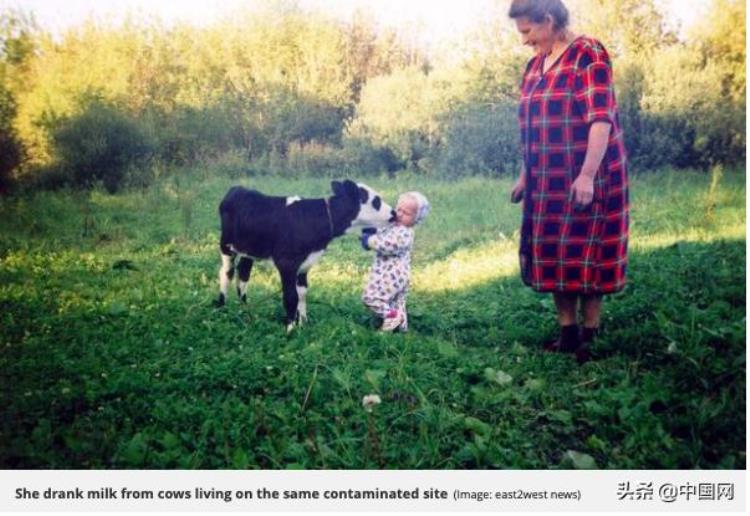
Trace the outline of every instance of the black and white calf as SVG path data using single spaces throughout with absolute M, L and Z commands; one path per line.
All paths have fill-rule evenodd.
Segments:
M 248 282 L 254 261 L 260 259 L 272 259 L 279 272 L 282 284 L 287 330 L 291 330 L 296 322 L 303 324 L 307 317 L 306 300 L 308 270 L 320 258 L 327 246 L 333 239 L 359 227 L 384 225 L 395 218 L 394 210 L 382 200 L 381 196 L 365 185 L 346 180 L 331 182 L 333 197 L 304 200 L 298 197 L 273 197 L 237 186 L 230 189 L 220 204 L 221 231 L 220 246 L 221 257 L 219 305 L 223 305 L 226 299 L 228 288 L 236 267 L 238 272 L 237 291 L 241 300 L 245 303 Z

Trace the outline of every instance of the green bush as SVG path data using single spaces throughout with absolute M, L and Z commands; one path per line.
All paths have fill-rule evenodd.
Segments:
M 0 81 L 0 194 L 9 188 L 11 172 L 20 164 L 22 157 L 22 149 L 21 142 L 18 140 L 12 127 L 12 121 L 15 114 L 15 103 L 11 93 L 4 88 Z
M 430 82 L 430 77 L 421 67 L 411 67 L 394 71 L 390 74 L 373 78 L 364 85 L 356 111 L 347 128 L 347 137 L 374 142 L 374 146 L 387 148 L 407 168 L 416 168 L 419 161 L 428 156 L 433 145 L 437 127 L 436 116 L 441 110 L 437 102 L 440 97 L 440 88 Z
M 389 147 L 377 145 L 367 139 L 353 138 L 349 137 L 344 140 L 342 153 L 344 161 L 349 170 L 366 175 L 375 175 L 384 172 L 391 174 L 399 170 L 404 168 L 404 164 Z
M 316 142 L 305 143 L 297 141 L 289 145 L 284 165 L 284 168 L 289 172 L 285 175 L 322 176 L 330 175 L 340 167 L 342 159 L 340 149 Z
M 386 146 L 378 146 L 367 140 L 347 138 L 342 145 L 327 144 L 314 141 L 305 143 L 297 141 L 290 144 L 284 155 L 274 149 L 251 161 L 245 170 L 248 175 L 261 175 L 268 174 L 283 177 L 328 177 L 346 175 L 353 177 L 375 176 L 385 173 L 392 174 L 405 168 L 405 163 L 397 158 L 391 149 Z
M 156 147 L 156 153 L 162 161 L 180 165 L 187 164 L 200 157 L 216 157 L 242 145 L 242 132 L 225 108 L 221 104 L 200 109 L 186 106 L 169 115 L 153 111 L 147 119 L 149 128 L 153 133 L 152 141 Z
M 470 104 L 449 113 L 445 118 L 444 143 L 437 151 L 437 166 L 439 175 L 447 177 L 488 173 L 505 174 L 518 172 L 520 164 L 520 157 L 515 105 L 508 101 L 494 104 Z
M 52 139 L 59 160 L 58 165 L 72 185 L 79 187 L 91 187 L 94 183 L 101 182 L 109 193 L 113 193 L 119 190 L 125 183 L 127 172 L 130 167 L 142 166 L 152 153 L 152 145 L 143 129 L 138 122 L 112 105 L 99 100 L 93 100 L 88 103 L 79 115 L 62 120 L 52 131 Z
M 38 185 L 66 183 L 83 187 L 102 181 L 112 191 L 131 185 L 143 186 L 153 179 L 153 169 L 140 164 L 151 154 L 162 167 L 189 166 L 235 152 L 239 161 L 227 174 L 271 173 L 321 175 L 333 166 L 365 175 L 404 170 L 448 176 L 514 173 L 521 159 L 516 118 L 518 83 L 530 54 L 519 43 L 515 29 L 501 10 L 492 14 L 456 49 L 441 48 L 427 61 L 406 33 L 384 31 L 382 35 L 360 19 L 348 27 L 283 2 L 267 10 L 249 9 L 219 24 L 166 30 L 160 25 L 133 21 L 120 27 L 90 23 L 69 29 L 59 38 L 50 37 L 17 11 L 0 12 L 0 189 L 11 179 Z M 745 160 L 745 38 L 727 38 L 725 34 L 744 33 L 745 1 L 719 0 L 682 40 L 666 29 L 655 0 L 580 0 L 572 4 L 572 18 L 583 32 L 600 37 L 610 52 L 628 155 L 635 169 L 657 169 L 664 166 L 709 168 L 714 164 L 739 165 Z M 624 23 L 615 23 L 622 12 L 633 13 Z M 84 110 L 80 109 L 80 98 L 88 99 Z
M 315 141 L 327 143 L 336 143 L 340 142 L 344 118 L 343 110 L 320 101 L 302 97 L 290 92 L 284 92 L 281 98 L 276 99 L 275 105 L 269 106 L 267 116 L 270 136 L 269 140 L 272 148 L 284 154 L 293 145 L 299 143 L 305 144 Z
M 0 127 L 0 193 L 6 192 L 10 185 L 11 172 L 20 164 L 22 152 L 20 142 L 14 137 L 13 133 Z
M 693 144 L 695 137 L 695 132 L 688 119 L 667 113 L 663 114 L 642 112 L 629 121 L 629 125 L 623 125 L 630 164 L 634 169 L 657 169 L 663 167 L 694 167 L 698 165 L 698 158 L 693 151 Z

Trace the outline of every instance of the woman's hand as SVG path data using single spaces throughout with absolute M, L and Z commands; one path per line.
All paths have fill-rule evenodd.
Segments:
M 593 176 L 581 172 L 571 186 L 570 195 L 570 199 L 574 204 L 575 209 L 579 210 L 585 208 L 590 205 L 593 200 L 594 187 Z
M 519 203 L 523 198 L 526 186 L 525 172 L 522 170 L 520 175 L 518 179 L 512 189 L 510 199 L 512 204 Z
M 578 176 L 571 186 L 569 201 L 573 201 L 575 210 L 581 210 L 589 206 L 593 200 L 594 188 L 594 178 L 603 161 L 607 148 L 608 141 L 611 130 L 611 124 L 607 121 L 595 121 L 590 128 L 586 155 L 580 172 Z

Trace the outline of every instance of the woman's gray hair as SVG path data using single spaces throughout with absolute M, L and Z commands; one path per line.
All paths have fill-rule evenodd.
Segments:
M 569 12 L 561 0 L 512 0 L 508 15 L 512 19 L 527 17 L 532 23 L 541 23 L 545 21 L 547 15 L 551 16 L 553 23 L 553 28 L 557 31 L 563 30 L 568 26 L 569 20 Z

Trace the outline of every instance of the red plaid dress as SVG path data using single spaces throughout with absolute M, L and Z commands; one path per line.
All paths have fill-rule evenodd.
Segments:
M 520 251 L 521 272 L 524 283 L 541 292 L 558 292 L 592 294 L 614 293 L 623 289 L 626 275 L 629 214 L 628 184 L 625 149 L 613 87 L 611 64 L 607 52 L 599 41 L 583 36 L 576 39 L 546 73 L 542 73 L 543 56 L 536 56 L 528 63 L 523 79 L 519 113 L 526 177 Z M 595 178 L 593 203 L 578 213 L 569 197 L 571 185 L 580 172 L 586 154 L 590 124 L 596 121 L 608 121 L 611 127 L 607 151 Z

